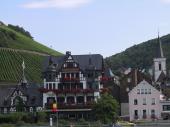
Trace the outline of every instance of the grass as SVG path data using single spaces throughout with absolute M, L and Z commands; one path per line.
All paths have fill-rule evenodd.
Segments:
M 0 47 L 4 47 L 8 48 L 19 49 L 33 51 L 39 52 L 47 54 L 50 54 L 55 56 L 62 55 L 62 54 L 50 48 L 48 48 L 48 47 L 41 44 L 28 37 L 27 37 L 24 35 L 11 29 L 4 25 L 0 26 Z
M 62 54 L 37 42 L 30 38 L 12 29 L 5 25 L 1 25 L 0 28 L 0 82 L 18 82 L 21 80 L 22 74 L 22 67 L 21 65 L 23 60 L 25 61 L 26 67 L 25 74 L 26 72 L 26 77 L 29 82 L 41 83 L 42 81 L 42 64 L 44 57 L 44 56 L 29 52 L 22 51 L 24 50 L 28 51 L 32 51 L 49 55 L 57 56 L 62 55 Z M 11 50 L 3 49 L 5 48 L 16 49 L 20 51 Z

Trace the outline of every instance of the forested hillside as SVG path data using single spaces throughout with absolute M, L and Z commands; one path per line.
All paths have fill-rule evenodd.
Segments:
M 128 68 L 129 67 L 134 68 L 147 69 L 151 67 L 153 63 L 153 58 L 157 57 L 158 49 L 158 39 L 156 38 L 151 40 L 150 40 L 137 45 L 135 45 L 129 48 L 122 52 L 106 58 L 105 61 L 106 65 L 110 67 L 111 67 L 115 74 L 116 73 L 117 73 L 124 68 Z M 170 34 L 162 37 L 161 36 L 162 47 L 164 52 L 164 56 L 167 58 L 167 65 L 170 70 Z

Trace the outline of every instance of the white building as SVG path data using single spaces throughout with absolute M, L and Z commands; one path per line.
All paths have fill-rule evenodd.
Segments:
M 131 121 L 139 119 L 149 119 L 156 118 L 160 119 L 161 118 L 161 114 L 160 98 L 161 92 L 159 91 L 150 84 L 144 80 L 141 82 L 128 93 L 129 99 L 129 107 L 130 121 Z

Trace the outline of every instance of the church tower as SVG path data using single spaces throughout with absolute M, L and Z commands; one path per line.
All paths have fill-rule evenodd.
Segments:
M 162 46 L 161 40 L 159 36 L 159 32 L 158 34 L 157 49 L 157 54 L 156 58 L 153 59 L 154 65 L 154 80 L 156 83 L 161 75 L 167 76 L 165 75 L 167 74 L 166 67 L 166 58 L 164 56 Z

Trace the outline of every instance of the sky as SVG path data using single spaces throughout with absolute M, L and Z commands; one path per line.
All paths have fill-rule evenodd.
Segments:
M 148 40 L 157 37 L 158 28 L 160 32 L 160 36 L 162 36 L 170 33 L 170 0 L 0 0 L 0 20 L 7 24 L 19 25 L 31 33 L 35 40 L 45 45 L 63 53 L 70 50 L 74 54 L 101 54 L 105 57 L 110 56 L 125 50 L 127 48 L 134 45 Z

